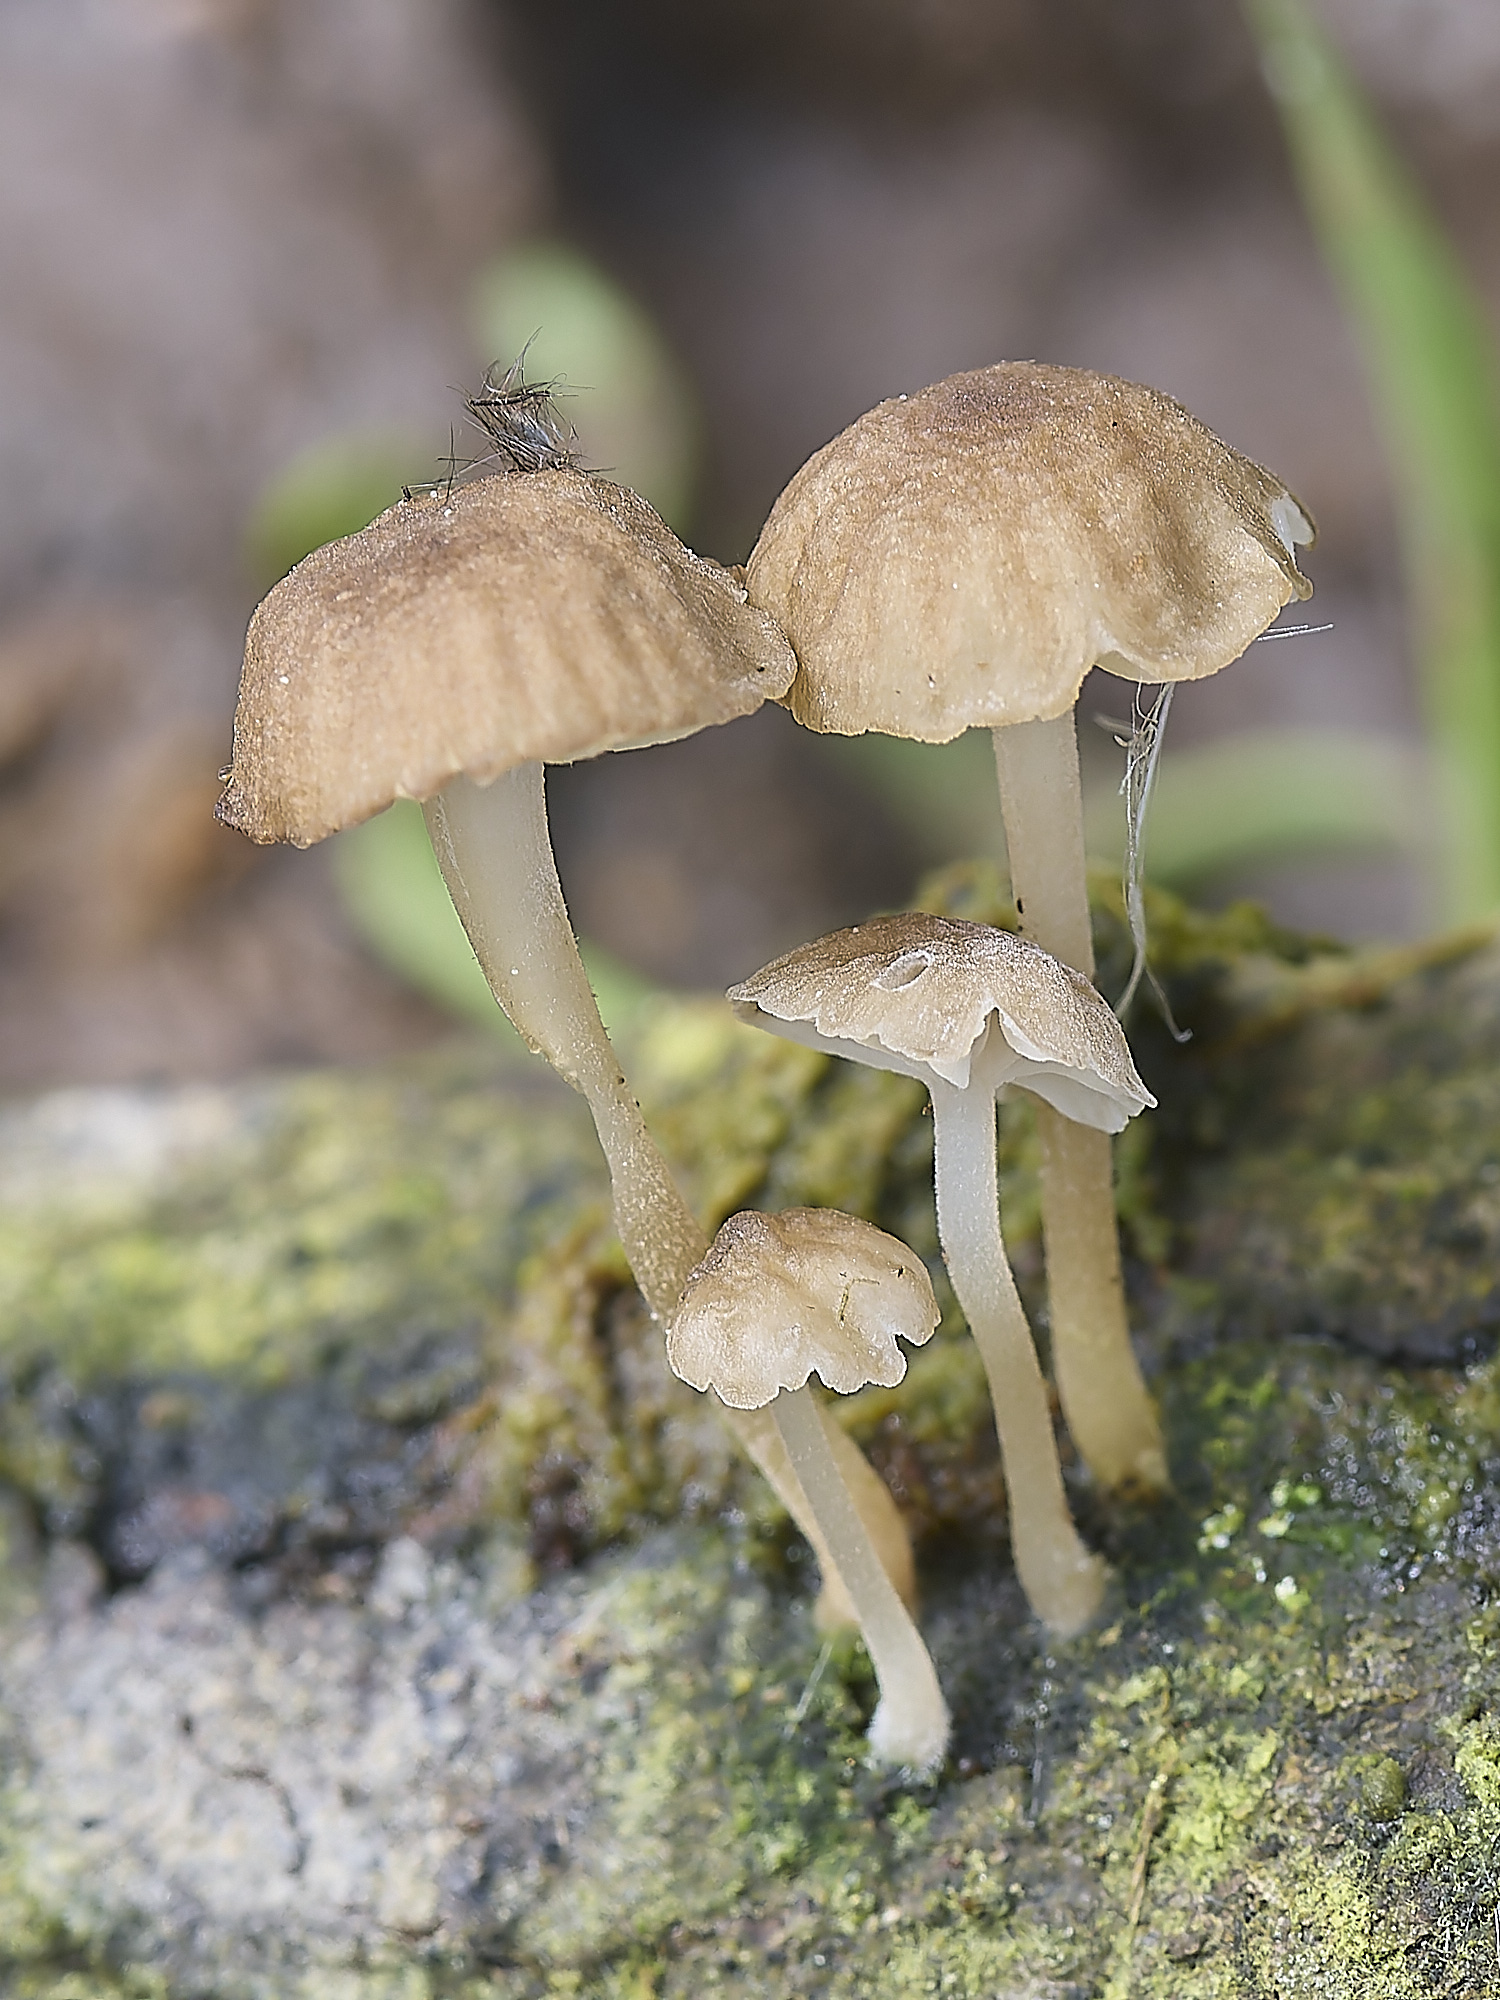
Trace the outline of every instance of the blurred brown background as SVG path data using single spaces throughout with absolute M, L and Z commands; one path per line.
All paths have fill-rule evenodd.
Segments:
M 261 853 L 212 822 L 246 616 L 260 590 L 246 538 L 267 485 L 319 440 L 362 432 L 412 440 L 410 477 L 428 477 L 485 362 L 472 307 L 477 274 L 509 245 L 558 238 L 581 249 L 646 309 L 694 385 L 703 441 L 688 538 L 725 561 L 744 557 L 778 488 L 812 449 L 877 399 L 998 357 L 1043 356 L 1151 381 L 1288 480 L 1319 518 L 1314 610 L 1332 633 L 1266 646 L 1176 703 L 1175 742 L 1266 726 L 1324 724 L 1407 738 L 1416 730 L 1384 468 L 1351 338 L 1303 221 L 1248 38 L 1220 0 L 257 0 L 3 0 L 0 50 L 0 1086 L 225 1073 L 268 1062 L 364 1058 L 442 1033 L 445 1018 L 375 962 L 344 912 L 326 853 Z M 777 710 L 682 744 L 553 774 L 558 860 L 580 929 L 656 979 L 718 985 L 812 932 L 900 900 L 945 847 L 855 747 L 807 737 Z M 1328 0 L 1323 10 L 1500 319 L 1500 8 L 1491 0 Z M 1384 859 L 1262 870 L 1251 883 L 1289 917 L 1355 936 L 1407 931 L 1424 918 L 1419 870 Z M 1093 705 L 1123 709 L 1119 683 Z

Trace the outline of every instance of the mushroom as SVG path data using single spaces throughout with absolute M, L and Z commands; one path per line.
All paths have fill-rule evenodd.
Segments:
M 669 1312 L 708 1244 L 644 1123 L 601 1022 L 563 902 L 546 821 L 543 764 L 674 738 L 749 712 L 787 686 L 795 665 L 780 634 L 724 569 L 691 553 L 634 492 L 563 464 L 411 495 L 354 535 L 315 551 L 276 585 L 251 618 L 222 820 L 259 840 L 309 845 L 406 797 L 422 800 L 444 878 L 496 998 L 526 1041 L 586 1097 L 609 1165 L 617 1226 L 633 1271 L 654 1314 Z M 910 1548 L 892 1499 L 850 1439 L 842 1441 L 852 1477 L 905 1586 L 911 1588 Z M 807 1511 L 772 1428 L 747 1417 L 735 1429 L 800 1523 Z M 841 1611 L 836 1578 L 826 1569 L 832 1618 Z
M 1278 479 L 1225 445 L 1172 399 L 1151 389 L 1082 370 L 1017 361 L 966 372 L 870 410 L 806 463 L 776 502 L 747 568 L 751 600 L 776 617 L 798 653 L 798 673 L 784 701 L 807 727 L 844 734 L 875 730 L 940 743 L 975 725 L 992 728 L 1016 908 L 1024 934 L 1089 978 L 1093 967 L 1073 705 L 1090 666 L 1154 683 L 1206 677 L 1238 657 L 1290 599 L 1311 594 L 1294 553 L 1315 534 L 1307 513 Z M 1157 1420 L 1128 1339 L 1107 1134 L 1075 1125 L 1041 1107 L 1043 1219 L 1056 1372 L 1064 1409 L 1083 1458 L 1106 1484 L 1163 1488 L 1167 1478 Z
M 831 1389 L 847 1395 L 871 1382 L 893 1387 L 905 1374 L 906 1362 L 897 1338 L 923 1345 L 937 1328 L 939 1313 L 926 1269 L 908 1247 L 866 1221 L 829 1210 L 800 1208 L 773 1215 L 743 1211 L 726 1220 L 667 1323 L 667 1355 L 674 1372 L 696 1389 L 711 1390 L 730 1408 L 768 1410 L 853 1603 L 881 1690 L 868 1738 L 872 1761 L 924 1774 L 942 1762 L 950 1721 L 929 1654 L 905 1605 L 889 1579 L 829 1450 L 829 1434 L 807 1382 L 814 1372 Z
M 1027 940 L 993 927 L 905 912 L 829 934 L 778 959 L 727 992 L 739 1018 L 812 1047 L 918 1078 L 930 1092 L 934 1121 L 934 1175 L 939 1235 L 949 1274 L 986 1368 L 1002 1450 L 1016 1566 L 1029 1600 L 1047 1624 L 1064 1636 L 1080 1631 L 1095 1614 L 1103 1587 L 1103 1567 L 1082 1545 L 1067 1509 L 1045 1386 L 1003 1243 L 999 1219 L 995 1131 L 995 1095 L 1009 1084 L 1028 1090 L 1065 1118 L 1109 1134 L 1154 1100 L 1138 1076 L 1117 1020 L 1086 979 Z

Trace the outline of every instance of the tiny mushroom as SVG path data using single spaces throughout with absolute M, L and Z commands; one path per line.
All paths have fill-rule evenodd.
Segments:
M 873 1383 L 892 1386 L 903 1378 L 907 1364 L 897 1338 L 922 1345 L 934 1332 L 940 1317 L 926 1269 L 910 1249 L 869 1223 L 835 1211 L 802 1208 L 773 1215 L 742 1211 L 726 1220 L 668 1322 L 667 1354 L 678 1376 L 734 1408 L 768 1410 L 853 1602 L 879 1682 L 881 1696 L 868 1734 L 872 1761 L 922 1774 L 940 1764 L 949 1738 L 949 1716 L 927 1648 L 872 1544 L 830 1446 L 839 1429 L 805 1386 L 813 1373 L 839 1394 Z
M 707 1244 L 648 1131 L 600 1019 L 562 898 L 547 823 L 542 765 L 675 738 L 749 712 L 788 685 L 795 665 L 782 636 L 725 569 L 690 552 L 637 494 L 562 462 L 406 497 L 359 532 L 315 551 L 274 587 L 250 621 L 222 820 L 257 840 L 309 845 L 404 798 L 422 800 L 442 873 L 494 994 L 519 1031 L 587 1100 L 609 1165 L 617 1226 L 638 1284 L 658 1318 L 671 1308 Z M 912 1588 L 909 1544 L 888 1491 L 847 1439 L 848 1468 L 907 1589 Z M 800 1522 L 806 1510 L 776 1435 L 749 1417 L 736 1422 L 737 1434 Z M 825 1571 L 831 1617 L 841 1608 L 836 1577 Z
M 1028 941 L 1005 931 L 918 912 L 878 918 L 800 947 L 728 990 L 740 1018 L 818 1049 L 915 1077 L 926 1085 L 932 1099 L 938 1227 L 945 1263 L 986 1367 L 1003 1455 L 1016 1566 L 1029 1600 L 1046 1623 L 1064 1636 L 1081 1630 L 1095 1614 L 1103 1586 L 1103 1566 L 1083 1547 L 1067 1510 L 1045 1386 L 1000 1231 L 995 1133 L 995 1095 L 1008 1084 L 1028 1090 L 1069 1120 L 1112 1133 L 1153 1100 L 1136 1072 L 1118 1022 L 1087 980 Z
M 1167 395 L 1104 375 L 1029 361 L 970 370 L 869 411 L 808 461 L 777 500 L 747 568 L 751 600 L 773 614 L 792 641 L 800 667 L 784 703 L 809 728 L 847 734 L 873 730 L 941 743 L 976 725 L 992 728 L 1017 911 L 1024 934 L 1088 977 L 1093 971 L 1073 705 L 1090 666 L 1151 683 L 1205 677 L 1237 658 L 1289 600 L 1311 594 L 1294 555 L 1315 533 L 1306 512 L 1277 478 L 1229 448 Z M 1157 1419 L 1129 1346 L 1107 1136 L 1041 1110 L 1042 1198 L 1055 1362 L 1063 1405 L 1082 1456 L 1104 1483 L 1161 1487 L 1167 1479 Z

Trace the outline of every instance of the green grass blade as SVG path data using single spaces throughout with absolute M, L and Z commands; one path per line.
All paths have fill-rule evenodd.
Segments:
M 335 872 L 348 911 L 360 934 L 384 962 L 451 1014 L 519 1043 L 519 1039 L 494 999 L 444 885 L 419 805 L 403 800 L 380 815 L 339 835 L 334 850 Z M 655 991 L 640 975 L 585 940 L 579 947 L 606 1026 L 612 1032 L 628 1025 L 635 1012 Z
M 1245 0 L 1309 214 L 1357 329 L 1393 469 L 1426 717 L 1441 795 L 1444 915 L 1457 922 L 1500 908 L 1500 385 L 1491 330 L 1443 231 L 1381 131 L 1332 45 L 1300 0 Z
M 1332 730 L 1286 729 L 1247 732 L 1184 750 L 1167 749 L 1159 769 L 1146 835 L 1147 879 L 1183 892 L 1199 893 L 1230 871 L 1316 856 L 1398 854 L 1425 858 L 1429 831 L 1429 790 L 1420 752 L 1392 739 Z M 1091 787 L 1086 796 L 1087 851 L 1096 858 L 1119 858 L 1125 839 L 1124 803 L 1113 784 Z

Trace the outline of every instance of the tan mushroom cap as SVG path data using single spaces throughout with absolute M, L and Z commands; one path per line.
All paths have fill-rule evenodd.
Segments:
M 872 1382 L 891 1387 L 904 1377 L 907 1362 L 897 1340 L 921 1346 L 930 1338 L 941 1316 L 923 1263 L 906 1245 L 866 1221 L 831 1210 L 800 1208 L 773 1215 L 744 1210 L 726 1220 L 667 1323 L 667 1356 L 674 1373 L 699 1391 L 711 1388 L 732 1408 L 760 1408 L 783 1390 L 801 1389 L 813 1373 L 838 1393 L 851 1393 Z
M 315 551 L 276 586 L 253 615 L 248 634 L 229 783 L 218 814 L 254 839 L 308 845 L 405 797 L 425 800 L 460 773 L 483 783 L 528 760 L 569 761 L 620 747 L 679 736 L 747 713 L 787 688 L 796 665 L 782 637 L 728 572 L 688 551 L 646 503 L 627 488 L 570 469 L 503 475 L 401 501 L 360 532 Z
M 800 670 L 784 702 L 808 728 L 851 735 L 871 729 L 941 743 L 968 729 L 1050 718 L 1067 712 L 1093 664 L 1136 680 L 1173 681 L 1211 675 L 1237 657 L 1289 600 L 1312 591 L 1295 564 L 1294 544 L 1313 540 L 1311 519 L 1279 480 L 1224 444 L 1171 398 L 1145 387 L 1076 369 L 1019 361 L 963 373 L 869 411 L 808 461 L 777 500 L 747 568 L 751 600 L 774 615 L 796 648 Z
M 1118 1021 L 1089 981 L 1030 941 L 998 928 L 910 911 L 832 933 L 792 951 L 727 991 L 738 1017 L 819 1049 L 920 1078 L 997 1089 L 1010 1082 L 1031 1091 L 1071 1118 L 1104 1131 L 1121 1131 L 1130 1117 L 1156 1101 L 1139 1077 Z

